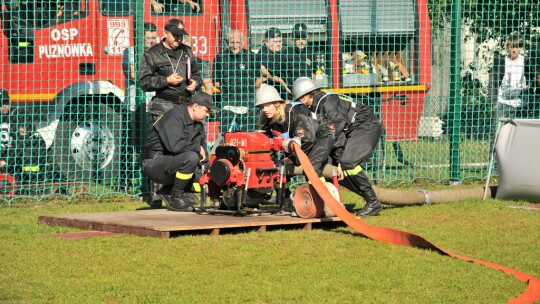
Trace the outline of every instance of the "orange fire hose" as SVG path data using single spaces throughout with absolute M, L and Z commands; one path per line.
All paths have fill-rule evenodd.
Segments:
M 522 282 L 528 283 L 528 287 L 525 292 L 509 302 L 510 303 L 520 304 L 533 303 L 540 300 L 540 280 L 533 276 L 510 268 L 489 262 L 475 259 L 453 253 L 437 246 L 420 236 L 403 231 L 387 228 L 369 225 L 351 214 L 334 199 L 317 175 L 308 158 L 301 150 L 295 142 L 293 145 L 293 151 L 295 151 L 307 177 L 313 187 L 317 193 L 333 212 L 350 227 L 356 231 L 372 239 L 391 244 L 418 248 L 432 250 L 441 254 L 464 260 L 469 261 L 502 271 L 506 273 L 514 276 Z

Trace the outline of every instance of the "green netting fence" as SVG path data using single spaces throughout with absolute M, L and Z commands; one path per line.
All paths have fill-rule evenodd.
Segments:
M 139 62 L 145 49 L 162 38 L 165 23 L 174 17 L 182 20 L 188 33 L 183 42 L 191 47 L 204 80 L 199 89 L 211 94 L 222 111 L 207 121 L 208 145 L 212 146 L 219 132 L 257 130 L 258 110 L 254 107 L 255 83 L 265 69 L 272 75 L 265 80 L 279 89 L 283 99 L 292 100 L 290 90 L 295 79 L 302 76 L 310 77 L 326 91 L 349 95 L 372 106 L 386 129 L 381 142 L 367 168 L 375 183 L 385 185 L 427 179 L 440 183 L 484 180 L 487 176 L 489 159 L 497 118 L 502 117 L 539 118 L 540 82 L 538 5 L 535 1 L 303 0 L 288 2 L 273 0 L 164 0 L 139 1 L 99 0 L 43 1 L 3 0 L 1 18 L 0 88 L 2 92 L 0 168 L 1 198 L 8 202 L 20 197 L 41 198 L 52 195 L 72 196 L 83 193 L 101 196 L 115 193 L 139 196 L 149 194 L 149 183 L 140 169 L 146 134 L 152 123 L 146 108 L 153 95 L 138 86 Z

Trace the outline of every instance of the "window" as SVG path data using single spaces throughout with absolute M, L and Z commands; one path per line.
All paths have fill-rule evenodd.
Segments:
M 108 16 L 126 16 L 130 15 L 132 11 L 133 1 L 125 0 L 100 0 L 100 9 L 103 15 Z
M 369 35 L 410 35 L 414 34 L 415 30 L 414 24 L 415 20 L 415 12 L 413 0 L 380 0 L 376 1 L 366 0 L 342 0 L 339 7 L 343 33 L 346 36 Z
M 150 3 L 151 15 L 165 15 L 169 16 L 184 15 L 199 15 L 203 13 L 203 5 L 202 0 L 151 0 Z
M 88 13 L 87 10 L 88 4 L 86 0 L 68 0 L 64 1 L 48 0 L 36 1 L 35 6 L 35 20 L 37 28 L 44 28 L 69 21 L 79 19 L 86 17 Z
M 85 0 L 69 0 L 65 1 L 49 0 L 42 0 L 44 1 L 21 2 L 2 12 L 2 16 L 4 33 L 8 38 L 9 46 L 9 59 L 11 63 L 32 63 L 34 60 L 34 32 L 36 28 L 45 28 L 69 21 L 86 17 L 88 4 Z

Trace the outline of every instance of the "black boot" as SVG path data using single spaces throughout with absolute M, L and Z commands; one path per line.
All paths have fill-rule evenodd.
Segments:
M 194 205 L 195 203 L 193 199 L 183 193 L 178 193 L 172 194 L 159 194 L 165 202 L 167 206 L 167 210 L 172 211 L 186 212 L 190 212 L 194 211 Z
M 365 192 L 362 196 L 365 200 L 366 201 L 366 205 L 360 210 L 356 213 L 357 215 L 362 217 L 367 216 L 372 216 L 377 215 L 383 210 L 382 205 L 378 199 L 377 198 L 375 193 L 371 188 L 370 190 Z
M 166 203 L 167 207 L 167 210 L 174 211 L 184 211 L 189 212 L 194 211 L 194 205 L 198 203 L 197 198 L 193 195 L 189 195 L 185 192 L 186 188 L 191 188 L 193 181 L 193 175 L 189 176 L 188 174 L 184 173 L 180 176 L 188 175 L 187 179 L 176 177 L 173 184 L 164 186 L 159 190 L 161 191 L 156 191 L 163 199 Z M 181 172 L 177 172 L 177 176 L 179 176 Z

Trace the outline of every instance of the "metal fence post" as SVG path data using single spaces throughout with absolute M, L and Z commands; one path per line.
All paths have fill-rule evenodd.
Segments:
M 449 116 L 451 124 L 449 130 L 449 147 L 450 177 L 451 181 L 460 181 L 460 148 L 461 110 L 462 106 L 461 93 L 461 0 L 453 1 L 451 19 L 451 57 L 450 62 L 451 66 L 450 70 L 451 74 L 449 109 Z

